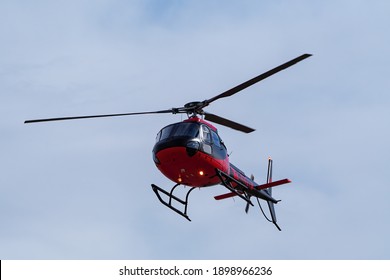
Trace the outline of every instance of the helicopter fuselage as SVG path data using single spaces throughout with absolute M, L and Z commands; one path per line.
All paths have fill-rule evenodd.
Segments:
M 256 186 L 255 182 L 244 174 L 241 170 L 229 162 L 229 158 L 225 144 L 221 139 L 216 128 L 209 123 L 197 117 L 192 117 L 182 122 L 176 123 L 167 126 L 160 130 L 156 138 L 156 143 L 153 149 L 153 159 L 158 169 L 168 178 L 175 183 L 185 185 L 192 187 L 205 187 L 220 184 L 221 180 L 215 170 L 219 170 L 233 177 L 250 188 Z

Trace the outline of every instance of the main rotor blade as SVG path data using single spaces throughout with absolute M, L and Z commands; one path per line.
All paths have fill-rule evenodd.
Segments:
M 251 128 L 241 124 L 235 122 L 210 113 L 204 112 L 205 118 L 205 119 L 231 128 L 237 130 L 247 133 L 253 132 L 255 130 Z
M 212 102 L 218 99 L 230 96 L 239 92 L 248 87 L 253 85 L 258 82 L 267 78 L 299 62 L 311 56 L 311 54 L 304 54 L 300 56 L 285 63 L 266 72 L 247 81 L 216 96 L 212 98 L 208 99 L 204 101 L 205 106 L 204 107 L 208 105 Z
M 80 119 L 95 118 L 112 117 L 123 116 L 138 115 L 149 114 L 170 113 L 176 113 L 176 109 L 170 109 L 166 110 L 154 111 L 144 112 L 124 113 L 118 114 L 114 114 L 96 115 L 80 116 L 64 117 L 52 118 L 40 119 L 26 120 L 24 123 L 48 122 L 53 121 L 58 121 L 69 120 Z

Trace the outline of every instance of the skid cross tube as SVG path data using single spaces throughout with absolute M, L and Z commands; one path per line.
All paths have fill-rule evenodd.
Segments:
M 173 191 L 181 184 L 177 184 L 171 189 L 170 193 L 154 184 L 150 184 L 157 197 L 161 203 L 188 220 L 191 221 L 187 214 L 188 199 L 190 194 L 195 188 L 191 187 L 189 191 L 187 193 L 184 201 L 174 195 L 173 196 Z M 182 211 L 172 205 L 172 199 L 184 205 L 184 211 Z M 161 198 L 160 192 L 169 197 L 169 199 L 168 203 Z

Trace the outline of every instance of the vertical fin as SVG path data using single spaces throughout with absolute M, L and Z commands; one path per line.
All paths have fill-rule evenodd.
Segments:
M 267 179 L 267 183 L 271 183 L 272 181 L 272 164 L 273 162 L 271 157 L 268 158 L 268 162 Z M 272 188 L 268 188 L 267 191 L 270 196 L 272 196 Z
M 274 207 L 274 203 L 270 201 L 267 201 L 271 216 L 272 220 L 272 223 L 277 227 L 280 232 L 281 230 L 281 229 L 277 223 L 276 215 Z
M 275 211 L 274 207 L 274 203 L 270 201 L 267 201 L 272 220 L 272 223 L 277 227 L 280 232 L 281 230 L 281 229 L 277 223 L 277 220 Z M 271 183 L 272 181 L 272 166 L 273 162 L 271 158 L 272 157 L 269 157 L 268 162 L 267 179 L 267 183 Z M 271 197 L 272 195 L 272 188 L 269 188 L 265 190 Z

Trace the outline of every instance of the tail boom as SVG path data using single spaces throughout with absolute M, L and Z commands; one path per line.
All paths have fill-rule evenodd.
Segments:
M 281 185 L 289 183 L 291 183 L 291 180 L 287 179 L 284 179 L 280 180 L 264 184 L 255 186 L 254 185 L 254 189 L 259 190 L 267 189 L 270 188 Z M 237 195 L 236 193 L 231 192 L 229 193 L 228 193 L 220 195 L 213 197 L 217 200 L 220 200 L 233 197 Z

